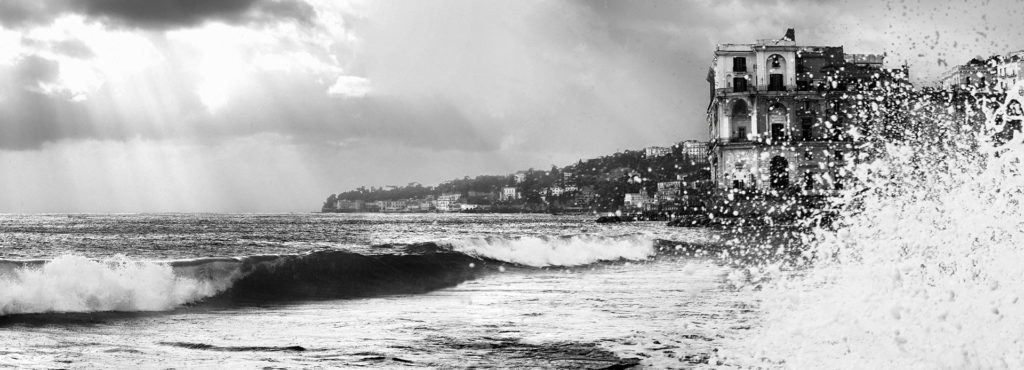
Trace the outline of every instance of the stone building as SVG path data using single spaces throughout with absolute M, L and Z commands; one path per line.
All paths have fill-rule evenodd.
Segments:
M 1024 76 L 1021 75 L 1022 66 L 1024 66 L 1024 50 L 1010 53 L 1001 59 L 997 67 L 996 73 L 998 86 L 1003 90 L 1007 90 L 1016 86 L 1019 82 L 1024 81 Z
M 940 79 L 940 84 L 943 89 L 949 90 L 990 87 L 996 84 L 998 80 L 998 57 L 994 57 L 987 60 L 979 58 L 975 58 L 963 65 L 959 65 L 955 66 L 945 73 Z
M 671 149 L 670 148 L 655 146 L 645 147 L 645 157 L 650 158 L 659 157 L 667 155 L 671 153 Z
M 884 55 L 845 54 L 842 46 L 801 46 L 796 43 L 794 30 L 790 29 L 782 39 L 760 39 L 752 44 L 718 44 L 707 78 L 710 88 L 708 119 L 711 138 L 710 155 L 712 178 L 717 187 L 765 190 L 801 189 L 806 193 L 827 193 L 841 186 L 841 177 L 837 170 L 849 157 L 848 127 L 845 97 L 852 91 L 877 84 L 879 79 L 905 77 L 906 67 L 900 70 L 882 70 Z
M 664 203 L 673 202 L 679 199 L 679 197 L 682 193 L 683 181 L 676 181 L 658 182 L 657 187 L 656 200 L 660 203 Z
M 694 140 L 687 140 L 680 143 L 682 153 L 694 162 L 707 162 L 707 143 L 705 142 Z
M 449 194 L 444 194 L 439 196 L 436 201 L 436 210 L 439 212 L 457 212 L 461 210 L 462 198 L 462 194 L 458 193 L 451 193 Z
M 629 208 L 638 208 L 642 209 L 646 206 L 651 203 L 652 199 L 643 191 L 637 193 L 626 193 L 624 196 L 624 207 Z
M 503 187 L 502 192 L 499 199 L 502 201 L 509 201 L 519 199 L 520 195 L 516 187 Z

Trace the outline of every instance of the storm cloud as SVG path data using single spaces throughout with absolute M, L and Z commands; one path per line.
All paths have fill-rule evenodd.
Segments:
M 46 23 L 61 15 L 72 13 L 84 15 L 113 24 L 144 28 L 166 29 L 196 25 L 209 20 L 232 22 L 246 22 L 289 19 L 309 23 L 316 17 L 315 10 L 308 4 L 301 0 L 148 0 L 144 1 L 130 0 L 60 0 L 50 1 L 28 0 L 0 0 L 0 24 L 7 26 Z

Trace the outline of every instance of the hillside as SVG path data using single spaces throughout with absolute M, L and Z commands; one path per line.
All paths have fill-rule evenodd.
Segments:
M 677 197 L 684 188 L 692 189 L 710 176 L 704 159 L 685 154 L 677 145 L 665 154 L 647 156 L 644 151 L 630 150 L 592 159 L 581 160 L 576 163 L 562 167 L 553 166 L 547 170 L 529 169 L 506 175 L 483 175 L 450 180 L 435 186 L 424 186 L 416 182 L 401 186 L 359 188 L 330 195 L 322 206 L 322 212 L 392 211 L 397 212 L 454 211 L 512 212 L 611 211 L 623 209 L 626 193 L 642 194 L 654 200 L 658 194 L 658 183 L 678 182 L 673 188 Z

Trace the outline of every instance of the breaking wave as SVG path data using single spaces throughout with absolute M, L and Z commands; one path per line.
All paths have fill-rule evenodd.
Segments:
M 0 315 L 44 313 L 166 311 L 183 305 L 212 300 L 235 302 L 258 302 L 274 300 L 363 297 L 384 294 L 417 294 L 452 286 L 493 271 L 505 271 L 505 266 L 527 269 L 560 266 L 577 266 L 609 261 L 649 259 L 656 254 L 653 239 L 638 235 L 616 237 L 576 236 L 471 239 L 444 244 L 426 243 L 382 247 L 399 253 L 366 255 L 340 250 L 328 250 L 299 255 L 254 256 L 233 258 L 209 258 L 175 261 L 135 261 L 124 258 L 102 261 L 69 255 L 46 261 L 0 261 Z
M 847 194 L 842 220 L 834 230 L 817 230 L 811 266 L 767 285 L 761 293 L 765 322 L 726 362 L 756 367 L 817 368 L 1024 368 L 1024 244 L 1024 139 L 1018 131 L 1013 139 L 995 146 L 988 138 L 1002 129 L 998 111 L 990 112 L 985 135 L 929 145 L 888 145 L 876 161 L 857 167 L 857 178 L 864 182 L 861 190 Z M 1024 101 L 1018 94 L 1010 94 L 1009 99 Z
M 648 236 L 636 234 L 616 237 L 605 237 L 581 235 L 555 237 L 537 236 L 514 238 L 476 238 L 452 242 L 453 249 L 469 254 L 502 261 L 535 267 L 558 266 L 574 266 L 591 264 L 604 261 L 627 260 L 643 260 L 653 257 L 656 253 L 655 240 Z
M 15 267 L 0 274 L 0 315 L 20 313 L 57 312 L 126 311 L 153 311 L 164 310 L 212 296 L 226 289 L 231 279 L 207 280 L 179 276 L 175 274 L 171 266 L 166 264 L 126 261 L 97 262 L 78 256 L 62 256 L 53 260 L 34 266 Z

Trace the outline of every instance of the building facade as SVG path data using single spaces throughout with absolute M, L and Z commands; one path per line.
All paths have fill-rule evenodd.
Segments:
M 671 153 L 671 149 L 670 148 L 655 146 L 647 147 L 646 146 L 645 150 L 645 157 L 650 158 L 659 157 L 667 155 Z
M 998 63 L 997 58 L 993 58 L 988 60 L 983 60 L 979 58 L 974 58 L 966 64 L 955 66 L 940 77 L 939 84 L 943 89 L 950 90 L 988 87 L 996 84 L 998 80 Z
M 709 155 L 712 178 L 717 187 L 764 190 L 798 189 L 808 193 L 827 193 L 841 186 L 841 177 L 837 170 L 849 157 L 848 124 L 843 97 L 871 80 L 899 73 L 882 69 L 883 55 L 846 54 L 841 46 L 798 46 L 795 40 L 795 33 L 791 28 L 782 39 L 762 39 L 750 44 L 718 44 L 707 78 L 710 88 L 710 103 L 708 109 L 708 121 L 711 138 Z
M 687 140 L 680 143 L 682 153 L 694 162 L 706 162 L 708 158 L 707 143 L 695 140 Z
M 456 193 L 451 194 L 445 194 L 438 197 L 436 201 L 436 210 L 439 212 L 457 212 L 461 210 L 461 204 L 462 194 Z
M 1001 89 L 1006 90 L 1013 88 L 1024 79 L 1021 75 L 1022 66 L 1024 66 L 1024 50 L 1020 51 L 1012 52 L 1002 58 L 997 67 L 996 75 L 998 84 Z
M 667 182 L 658 182 L 657 187 L 656 200 L 660 203 L 674 202 L 680 198 L 678 197 L 682 194 L 683 182 L 681 181 L 669 181 Z
M 519 195 L 518 191 L 516 187 L 503 187 L 500 198 L 501 201 L 509 201 L 519 199 Z
M 646 206 L 651 203 L 651 198 L 644 192 L 642 191 L 638 193 L 626 193 L 624 196 L 624 207 L 629 208 L 638 208 L 642 209 Z

